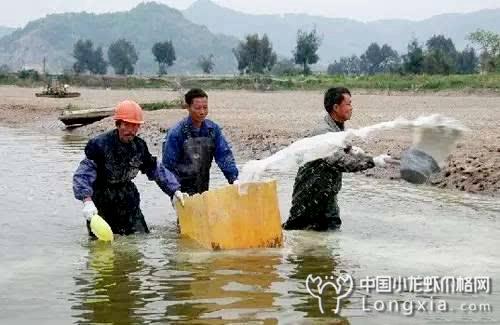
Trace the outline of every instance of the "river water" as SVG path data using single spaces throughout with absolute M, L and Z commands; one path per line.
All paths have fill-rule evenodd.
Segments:
M 321 233 L 299 231 L 285 232 L 285 246 L 280 249 L 209 252 L 178 236 L 174 212 L 167 197 L 141 174 L 136 181 L 142 197 L 141 205 L 152 234 L 118 238 L 111 246 L 88 241 L 80 204 L 72 195 L 72 175 L 82 157 L 86 140 L 62 133 L 49 135 L 27 130 L 0 127 L 0 197 L 4 198 L 0 211 L 0 324 L 139 324 L 162 323 L 218 324 L 235 323 L 297 324 L 340 323 L 345 324 L 500 323 L 500 294 L 496 288 L 500 277 L 500 206 L 498 199 L 411 185 L 403 182 L 377 180 L 357 175 L 346 175 L 339 201 L 344 224 L 340 231 Z M 429 277 L 454 277 L 459 284 L 463 276 L 489 278 L 490 292 L 464 293 L 416 293 L 406 290 L 383 293 L 379 290 L 365 291 L 361 281 L 378 277 L 410 279 L 414 276 Z M 351 297 L 341 301 L 339 315 L 331 310 L 336 306 L 335 291 L 325 290 L 322 295 L 324 314 L 320 312 L 317 299 L 307 292 L 305 285 L 307 276 L 337 276 L 349 274 L 357 285 Z M 279 195 L 282 218 L 286 220 L 294 174 L 280 174 Z M 214 170 L 212 187 L 225 184 L 221 174 Z M 404 304 L 408 300 L 416 305 L 412 313 Z M 446 310 L 437 310 L 441 303 L 446 303 Z M 397 309 L 394 300 L 404 306 Z

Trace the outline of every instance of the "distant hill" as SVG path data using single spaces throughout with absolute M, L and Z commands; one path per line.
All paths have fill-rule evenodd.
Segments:
M 323 64 L 327 64 L 340 57 L 354 54 L 359 55 L 363 53 L 371 42 L 386 43 L 390 45 L 400 53 L 406 53 L 407 46 L 411 38 L 415 36 L 422 44 L 434 34 L 442 34 L 452 38 L 457 48 L 462 49 L 467 45 L 466 36 L 479 28 L 500 32 L 500 9 L 485 10 L 466 14 L 447 14 L 435 16 L 421 21 L 397 20 L 382 20 L 365 23 L 349 19 L 330 18 L 300 14 L 270 15 L 255 15 L 243 13 L 222 7 L 209 0 L 198 0 L 183 12 L 185 17 L 196 23 L 206 25 L 213 33 L 222 33 L 240 38 L 249 33 L 267 33 L 277 53 L 285 56 L 290 57 L 296 41 L 296 34 L 298 29 L 311 29 L 315 26 L 324 39 L 319 51 L 320 60 Z
M 12 34 L 6 36 L 0 40 L 0 64 L 6 63 L 16 70 L 22 67 L 41 69 L 43 58 L 47 57 L 47 67 L 49 72 L 59 72 L 66 68 L 70 68 L 74 62 L 72 55 L 74 43 L 79 39 L 91 39 L 95 46 L 103 46 L 105 57 L 107 61 L 107 49 L 111 43 L 120 38 L 124 38 L 132 42 L 138 51 L 139 57 L 136 67 L 136 72 L 140 74 L 153 74 L 157 72 L 158 68 L 151 51 L 153 44 L 159 41 L 172 40 L 175 48 L 177 59 L 173 66 L 168 69 L 168 73 L 202 73 L 196 65 L 199 56 L 212 53 L 215 58 L 215 72 L 220 73 L 232 72 L 236 71 L 236 62 L 231 50 L 237 43 L 237 39 L 222 35 L 214 35 L 206 27 L 194 24 L 185 18 L 179 11 L 162 4 L 151 2 L 141 4 L 129 11 L 104 14 L 75 13 L 55 14 L 30 22 L 24 28 L 15 30 Z M 114 72 L 110 66 L 108 73 Z
M 2 38 L 2 37 L 11 33 L 15 30 L 15 28 L 0 26 L 0 38 Z
M 75 63 L 72 55 L 73 45 L 79 39 L 91 39 L 96 46 L 103 46 L 106 60 L 108 45 L 120 38 L 126 38 L 134 44 L 139 54 L 139 60 L 136 66 L 136 74 L 155 74 L 158 68 L 150 49 L 158 41 L 172 40 L 176 51 L 177 59 L 174 65 L 168 69 L 168 73 L 187 74 L 202 73 L 197 64 L 199 56 L 213 54 L 215 58 L 215 73 L 236 73 L 236 62 L 232 50 L 245 35 L 252 33 L 268 34 L 277 53 L 282 56 L 291 57 L 298 29 L 311 29 L 315 26 L 323 37 L 323 43 L 319 51 L 321 65 L 325 66 L 341 56 L 363 53 L 371 42 L 388 43 L 401 54 L 406 52 L 407 43 L 415 36 L 422 44 L 434 34 L 443 34 L 453 39 L 458 49 L 465 47 L 467 34 L 480 28 L 500 33 L 500 9 L 485 10 L 466 14 L 444 14 L 420 21 L 398 20 L 384 20 L 365 23 L 349 19 L 331 18 L 301 14 L 273 15 L 253 15 L 243 13 L 219 6 L 209 0 L 199 0 L 182 12 L 154 2 L 141 4 L 129 11 L 104 14 L 75 13 L 55 14 L 28 23 L 24 28 L 16 29 L 0 27 L 0 64 L 8 64 L 12 69 L 29 68 L 41 69 L 44 57 L 46 57 L 48 71 L 54 73 L 70 67 Z M 111 67 L 108 72 L 113 72 Z

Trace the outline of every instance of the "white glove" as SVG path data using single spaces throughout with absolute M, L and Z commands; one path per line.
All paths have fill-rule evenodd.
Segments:
M 234 180 L 232 184 L 235 185 L 239 185 L 240 183 L 238 179 L 237 179 L 235 180 Z
M 83 210 L 82 210 L 84 218 L 88 221 L 90 221 L 91 218 L 98 213 L 98 211 L 92 200 L 89 200 L 84 202 Z
M 356 146 L 352 146 L 350 152 L 355 155 L 361 154 L 365 154 L 364 150 L 361 148 Z
M 388 162 L 393 159 L 388 155 L 386 154 L 382 154 L 373 158 L 374 163 L 376 167 L 378 167 L 385 168 Z
M 183 205 L 184 207 L 184 198 L 190 196 L 186 193 L 184 193 L 179 190 L 175 191 L 172 201 L 172 204 L 175 209 L 176 201 L 179 201 L 182 207 Z

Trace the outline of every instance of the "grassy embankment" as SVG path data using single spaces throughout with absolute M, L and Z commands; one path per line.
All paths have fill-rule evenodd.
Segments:
M 343 85 L 349 88 L 356 89 L 391 91 L 459 91 L 463 90 L 472 92 L 481 90 L 500 91 L 500 74 L 448 75 L 410 75 L 404 76 L 393 74 L 365 76 L 337 76 L 321 75 L 280 77 L 270 76 L 180 76 L 148 77 L 135 76 L 123 77 L 79 75 L 81 76 L 65 75 L 59 76 L 60 82 L 76 87 L 128 89 L 126 88 L 151 88 L 184 89 L 195 87 L 207 89 L 238 89 L 271 91 L 276 90 L 322 90 L 333 85 Z M 15 85 L 25 87 L 43 87 L 46 83 L 46 79 L 43 75 L 17 74 L 5 74 L 0 76 L 0 85 Z

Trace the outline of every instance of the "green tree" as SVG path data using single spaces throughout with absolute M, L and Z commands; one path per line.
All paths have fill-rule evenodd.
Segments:
M 500 71 L 500 34 L 489 31 L 479 29 L 471 34 L 467 38 L 474 44 L 478 44 L 481 48 L 480 61 L 481 71 L 486 72 Z
M 79 73 L 83 73 L 89 71 L 94 74 L 105 74 L 107 71 L 107 67 L 108 63 L 104 60 L 103 55 L 102 47 L 98 47 L 95 51 L 93 48 L 93 42 L 90 40 L 85 40 L 79 39 L 74 45 L 73 52 L 73 56 L 76 60 L 73 66 L 73 71 L 78 74 Z
M 355 55 L 350 56 L 352 57 L 341 57 L 338 61 L 334 61 L 334 63 L 330 64 L 327 69 L 327 73 L 333 75 L 360 75 L 362 71 L 361 70 L 361 59 Z
M 276 53 L 272 50 L 272 45 L 265 33 L 261 40 L 257 34 L 252 35 L 247 35 L 244 41 L 240 41 L 237 47 L 233 51 L 238 63 L 238 70 L 242 73 L 262 73 L 270 71 L 277 59 Z
M 396 50 L 392 49 L 389 45 L 385 44 L 384 44 L 381 49 L 381 55 L 383 59 L 379 66 L 381 72 L 388 73 L 392 73 L 397 71 L 400 70 L 401 63 L 401 59 L 399 55 Z
M 112 43 L 108 49 L 108 59 L 110 64 L 118 75 L 126 75 L 134 73 L 134 67 L 138 59 L 137 53 L 133 44 L 128 41 L 124 39 L 120 39 L 113 43 Z
M 92 57 L 91 58 L 89 69 L 91 73 L 96 74 L 102 75 L 106 74 L 107 70 L 108 64 L 104 59 L 102 47 L 98 47 L 93 53 Z
M 362 54 L 360 58 L 363 71 L 371 75 L 380 72 L 380 66 L 383 61 L 383 57 L 382 55 L 380 46 L 376 43 L 371 43 L 368 47 L 364 54 Z
M 433 35 L 426 43 L 427 49 L 430 50 L 440 51 L 447 55 L 452 56 L 456 54 L 456 49 L 454 44 L 451 38 L 447 38 L 443 35 Z
M 463 74 L 472 74 L 477 72 L 478 65 L 479 63 L 479 59 L 473 47 L 466 47 L 462 52 L 458 53 L 457 60 L 457 72 Z
M 18 72 L 18 77 L 21 79 L 30 79 L 35 81 L 39 81 L 41 78 L 40 79 L 40 75 L 37 70 L 31 69 L 24 69 Z
M 423 71 L 424 55 L 422 47 L 418 43 L 417 39 L 413 39 L 408 45 L 407 50 L 408 50 L 407 54 L 403 56 L 403 71 L 406 73 L 417 74 L 421 74 Z
M 93 59 L 94 53 L 93 46 L 93 42 L 90 40 L 84 40 L 80 39 L 74 44 L 73 51 L 73 56 L 76 60 L 73 66 L 73 69 L 77 74 L 86 72 L 89 68 Z
M 156 62 L 158 62 L 159 66 L 159 75 L 167 74 L 166 67 L 172 66 L 176 58 L 175 50 L 173 45 L 171 41 L 164 42 L 156 42 L 152 48 L 152 52 L 155 57 Z
M 431 74 L 443 74 L 447 75 L 456 72 L 456 64 L 458 53 L 452 40 L 442 35 L 434 35 L 426 42 L 427 50 L 424 56 L 424 72 Z
M 399 54 L 388 45 L 384 44 L 381 48 L 377 43 L 371 43 L 365 52 L 360 58 L 361 62 L 361 71 L 367 73 L 371 75 L 375 74 L 380 73 L 392 72 L 396 70 L 400 62 Z
M 198 60 L 198 65 L 202 70 L 204 73 L 209 74 L 213 71 L 215 66 L 213 53 L 208 56 L 200 56 Z
M 295 63 L 303 66 L 303 73 L 307 75 L 311 72 L 308 65 L 318 63 L 319 57 L 316 52 L 319 48 L 321 44 L 322 40 L 315 28 L 310 32 L 306 32 L 299 29 L 297 33 L 297 40 L 295 49 L 293 52 Z
M 298 75 L 301 73 L 301 69 L 295 63 L 293 59 L 289 58 L 285 58 L 278 61 L 273 67 L 271 71 L 272 76 L 273 75 L 280 76 L 287 76 Z

